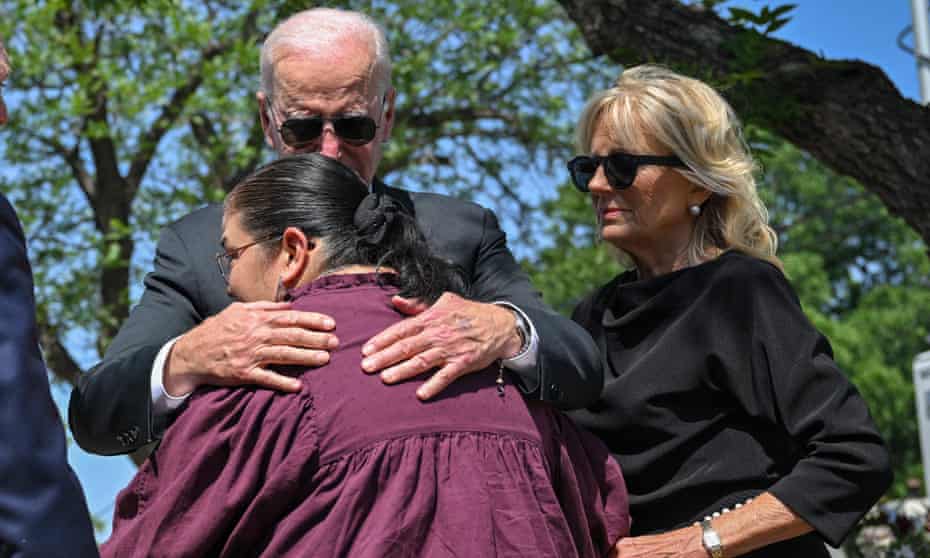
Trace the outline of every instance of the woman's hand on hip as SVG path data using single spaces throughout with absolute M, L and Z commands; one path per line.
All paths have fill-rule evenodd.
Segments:
M 615 546 L 609 555 L 610 558 L 708 558 L 708 554 L 701 541 L 701 527 L 693 526 L 664 533 L 622 538 Z

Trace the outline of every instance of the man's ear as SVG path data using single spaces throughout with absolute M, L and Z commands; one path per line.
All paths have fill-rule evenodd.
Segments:
M 396 114 L 396 109 L 395 105 L 396 97 L 396 90 L 391 86 L 389 86 L 385 94 L 384 112 L 382 117 L 381 134 L 380 141 L 386 142 L 390 139 Z
M 304 276 L 310 264 L 311 253 L 317 249 L 316 243 L 305 235 L 303 231 L 295 227 L 288 227 L 282 236 L 282 246 L 281 257 L 286 259 L 281 274 L 281 280 L 285 287 L 290 288 L 296 287 Z
M 264 92 L 259 91 L 256 93 L 256 97 L 258 104 L 258 110 L 263 131 L 266 143 L 271 149 L 275 150 L 274 133 L 274 129 L 270 117 L 270 104 Z

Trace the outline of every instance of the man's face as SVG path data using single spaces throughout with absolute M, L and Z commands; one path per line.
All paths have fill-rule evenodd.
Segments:
M 8 118 L 6 106 L 4 101 L 2 88 L 10 72 L 10 66 L 8 58 L 2 42 L 0 42 L 0 126 L 6 123 Z
M 328 53 L 284 52 L 279 54 L 275 63 L 275 85 L 271 99 L 258 92 L 259 107 L 267 143 L 281 156 L 302 152 L 317 152 L 337 160 L 354 169 L 366 182 L 371 183 L 381 158 L 381 145 L 390 136 L 394 115 L 394 91 L 382 92 L 370 82 L 371 57 L 366 45 L 347 41 Z M 288 119 L 315 117 L 329 118 L 368 115 L 378 127 L 373 140 L 363 145 L 352 145 L 338 136 L 331 121 L 325 119 L 321 136 L 316 140 L 297 147 L 287 145 L 280 134 L 281 127 Z

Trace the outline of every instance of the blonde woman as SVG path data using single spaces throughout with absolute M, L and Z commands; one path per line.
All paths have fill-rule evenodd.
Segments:
M 576 308 L 573 318 L 593 335 L 608 363 L 600 401 L 572 417 L 604 440 L 623 469 L 630 496 L 632 535 L 616 544 L 614 557 L 827 557 L 824 541 L 836 546 L 891 483 L 888 453 L 861 397 L 832 359 L 830 345 L 806 318 L 776 256 L 777 241 L 754 185 L 755 165 L 744 142 L 736 115 L 719 94 L 706 84 L 657 66 L 644 65 L 625 70 L 612 88 L 594 95 L 583 112 L 578 131 L 579 155 L 568 164 L 575 186 L 592 197 L 601 238 L 614 247 L 631 269 L 594 291 Z

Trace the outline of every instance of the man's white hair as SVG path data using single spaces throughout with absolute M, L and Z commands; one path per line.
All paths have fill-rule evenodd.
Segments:
M 279 50 L 293 50 L 302 51 L 312 55 L 330 52 L 343 40 L 349 37 L 368 41 L 372 52 L 372 64 L 369 70 L 369 86 L 383 95 L 390 84 L 391 70 L 391 62 L 386 34 L 382 26 L 364 13 L 330 8 L 312 8 L 295 14 L 276 26 L 267 37 L 262 47 L 260 60 L 261 76 L 261 90 L 267 97 L 272 98 L 275 83 L 274 66 Z

